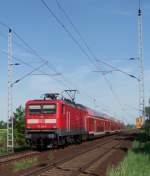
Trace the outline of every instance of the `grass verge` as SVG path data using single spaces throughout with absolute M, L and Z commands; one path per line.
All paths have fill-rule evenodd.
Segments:
M 38 164 L 38 160 L 37 157 L 32 157 L 34 158 L 25 159 L 21 161 L 15 162 L 12 167 L 13 169 L 12 168 L 13 172 L 17 172 L 21 170 L 27 169 L 34 166 Z
M 150 176 L 150 143 L 149 141 L 142 143 L 138 141 L 134 141 L 133 146 L 134 147 L 130 150 L 125 158 L 120 164 L 117 168 L 113 168 L 113 167 L 108 169 L 107 176 Z
M 8 154 L 7 149 L 3 147 L 0 147 L 0 156 L 2 156 Z
M 3 145 L 6 143 L 6 133 L 7 133 L 6 129 L 0 129 L 0 144 Z
M 7 133 L 6 129 L 0 129 L 0 156 L 6 155 L 7 154 L 6 143 L 6 131 Z

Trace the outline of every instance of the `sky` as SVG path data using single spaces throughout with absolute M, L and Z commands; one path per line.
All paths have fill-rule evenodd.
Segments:
M 65 25 L 61 26 L 45 7 L 40 0 L 0 0 L 0 23 L 4 23 L 11 27 L 28 45 L 36 51 L 36 55 L 12 32 L 13 46 L 13 63 L 18 63 L 21 65 L 13 67 L 13 81 L 15 81 L 41 65 L 43 62 L 48 61 L 40 70 L 22 80 L 13 86 L 13 111 L 20 105 L 25 106 L 26 101 L 30 99 L 39 99 L 42 94 L 50 92 L 61 92 L 65 89 L 78 89 L 79 92 L 76 99 L 78 103 L 83 104 L 98 111 L 106 113 L 126 123 L 135 123 L 135 119 L 138 114 L 138 81 L 123 74 L 116 71 L 105 75 L 101 74 L 96 70 L 107 71 L 113 70 L 100 62 L 95 62 L 94 59 L 88 52 L 86 47 L 79 37 L 58 6 L 57 1 L 65 11 L 82 36 L 98 60 L 102 60 L 138 77 L 138 60 L 130 61 L 129 58 L 134 57 L 138 57 L 138 37 L 137 18 L 138 0 L 53 0 L 44 0 L 57 17 Z M 7 63 L 8 57 L 6 53 L 8 50 L 8 29 L 0 24 L 0 104 L 0 120 L 7 120 Z M 146 0 L 142 0 L 143 18 L 144 55 L 145 91 L 145 101 L 147 105 L 150 94 L 150 76 L 149 46 L 150 36 L 149 34 L 150 28 L 149 20 L 150 16 L 150 2 Z M 75 39 L 88 55 L 86 55 L 64 30 L 64 26 Z M 40 74 L 44 72 L 49 75 Z M 29 67 L 29 63 L 33 68 Z M 21 60 L 20 62 L 16 58 Z M 90 60 L 88 57 L 90 55 Z

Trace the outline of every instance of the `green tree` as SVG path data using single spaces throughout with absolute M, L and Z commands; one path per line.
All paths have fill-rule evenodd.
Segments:
M 135 128 L 135 125 L 131 124 L 127 124 L 126 127 L 130 129 Z
M 145 113 L 146 117 L 150 120 L 150 106 L 146 106 L 148 107 L 145 107 Z
M 1 120 L 0 123 L 0 129 L 5 129 L 7 127 L 7 123 Z
M 19 106 L 14 113 L 14 133 L 15 145 L 18 146 L 25 146 L 26 142 L 25 141 L 25 111 L 23 107 L 21 106 Z
M 143 128 L 145 132 L 145 137 L 143 137 L 143 139 L 146 138 L 144 139 L 149 140 L 150 138 L 150 120 L 148 119 L 146 120 L 145 121 L 145 122 L 143 126 Z

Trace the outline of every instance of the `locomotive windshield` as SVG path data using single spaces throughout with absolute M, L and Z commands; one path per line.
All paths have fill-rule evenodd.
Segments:
M 45 114 L 56 114 L 56 105 L 54 104 L 50 104 L 52 105 L 43 105 L 42 108 L 42 113 Z
M 39 105 L 30 105 L 29 108 L 29 114 L 41 114 L 41 106 Z
M 29 114 L 56 114 L 56 104 L 46 104 L 44 105 L 29 105 Z

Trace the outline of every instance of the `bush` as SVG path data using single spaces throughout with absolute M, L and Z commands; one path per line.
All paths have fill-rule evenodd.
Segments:
M 24 146 L 26 145 L 25 138 L 25 111 L 23 107 L 21 106 L 19 106 L 16 110 L 16 112 L 14 112 L 14 132 L 15 146 Z

